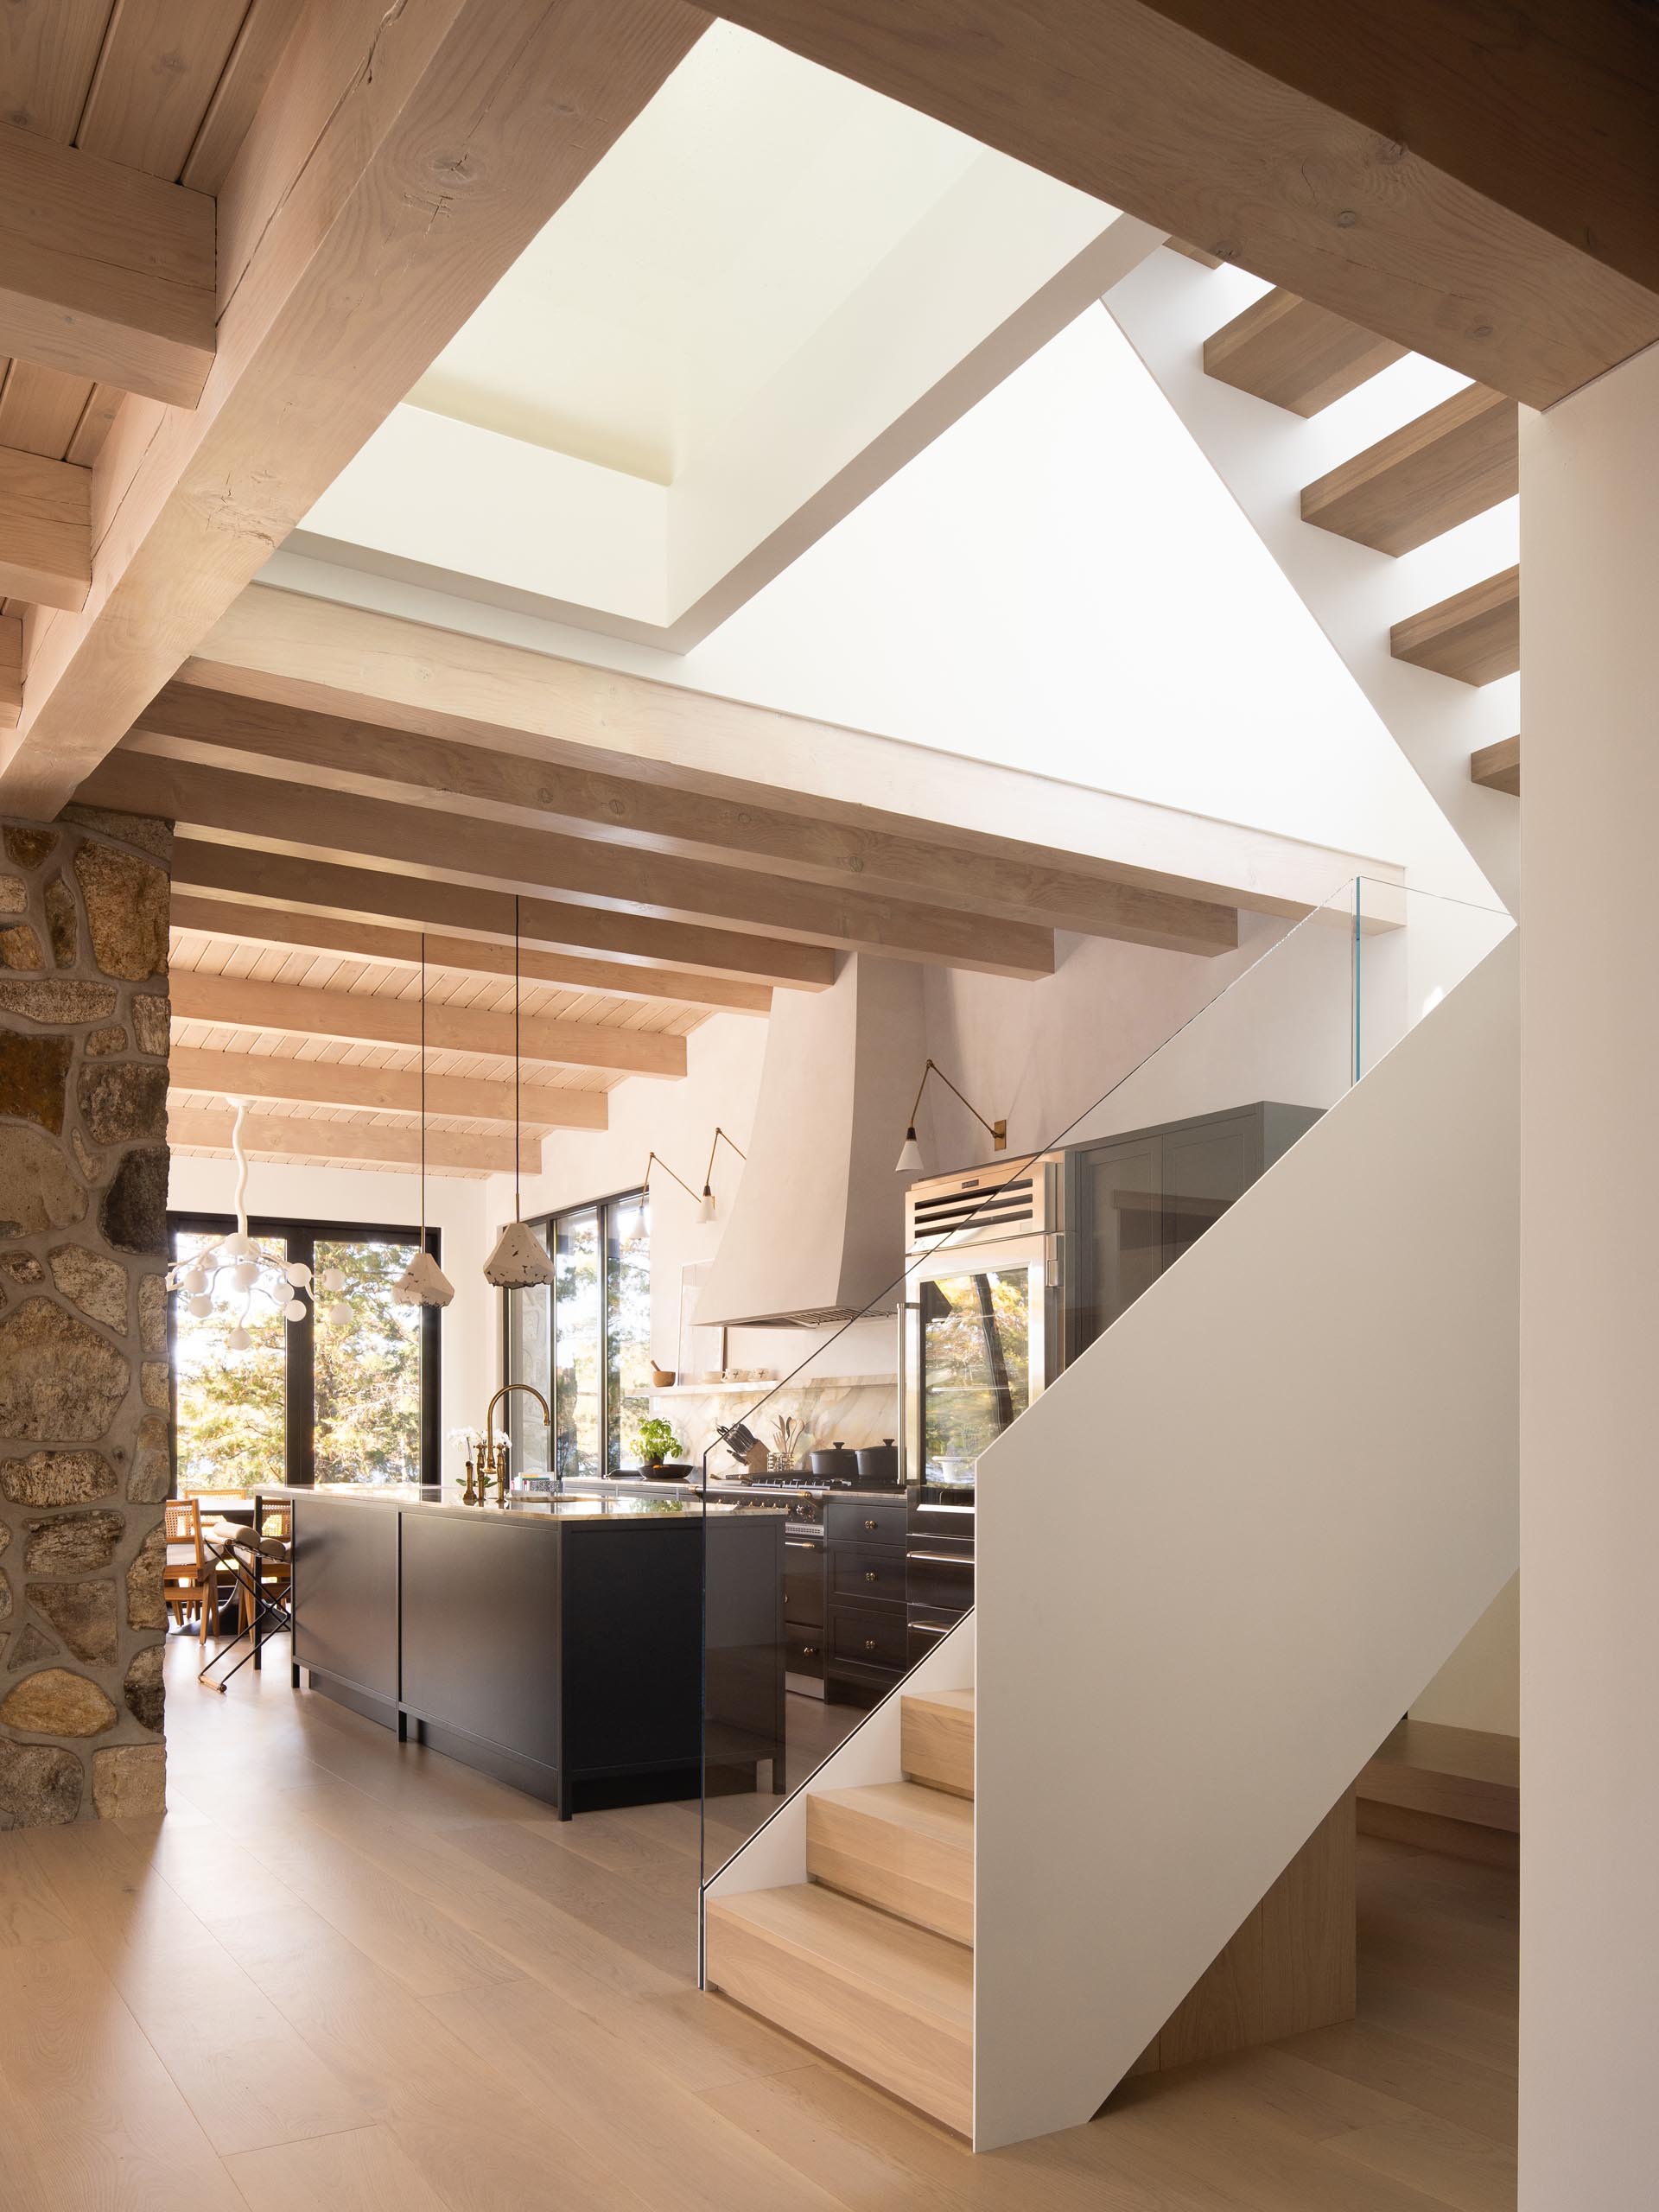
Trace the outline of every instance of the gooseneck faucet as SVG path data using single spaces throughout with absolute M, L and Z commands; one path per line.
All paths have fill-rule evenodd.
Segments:
M 493 1415 L 504 1399 L 513 1391 L 523 1391 L 532 1397 L 540 1408 L 550 1433 L 552 1428 L 552 1413 L 546 1399 L 534 1386 L 515 1382 L 501 1388 L 490 1401 L 486 1414 L 485 1440 L 479 1455 L 476 1470 L 479 1478 L 478 1503 L 482 1503 L 487 1496 L 489 1477 L 495 1476 L 499 1503 L 505 1505 L 509 1496 L 508 1440 L 505 1436 L 498 1445 L 493 1437 Z M 472 1502 L 473 1463 L 469 1461 L 467 1467 L 467 1502 Z M 555 1491 L 561 1487 L 557 1471 L 552 1471 Z

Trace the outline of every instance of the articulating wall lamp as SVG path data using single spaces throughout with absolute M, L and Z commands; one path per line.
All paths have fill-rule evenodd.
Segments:
M 927 1059 L 912 1107 L 906 1139 L 895 1166 L 897 1173 L 916 1173 L 923 1169 L 925 1162 L 917 1135 L 915 1119 L 929 1076 L 937 1076 L 993 1139 L 993 1149 L 999 1154 L 1007 1149 L 1007 1127 L 1006 1118 L 988 1122 L 931 1058 Z
M 646 1169 L 641 1179 L 641 1190 L 647 1188 L 652 1166 L 662 1166 L 674 1181 L 696 1202 L 697 1209 L 696 1218 L 702 1224 L 715 1218 L 716 1203 L 712 1189 L 712 1170 L 719 1142 L 723 1141 L 743 1160 L 747 1156 L 723 1128 L 716 1125 L 705 1171 L 704 1182 L 700 1194 L 661 1157 L 653 1151 L 649 1154 Z

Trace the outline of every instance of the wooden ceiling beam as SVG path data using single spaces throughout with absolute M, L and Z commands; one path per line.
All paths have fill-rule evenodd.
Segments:
M 324 989 L 188 970 L 175 972 L 169 980 L 173 1019 L 268 1033 L 336 1038 L 356 1043 L 419 1046 L 423 1037 L 418 1000 Z M 527 1061 L 613 1073 L 677 1079 L 686 1073 L 683 1036 L 530 1015 L 517 1023 L 518 1050 Z M 516 1050 L 513 1014 L 428 1002 L 424 1033 L 429 1050 L 480 1053 L 511 1060 Z
M 419 1114 L 423 1090 L 419 1070 L 392 1070 L 336 1061 L 185 1047 L 175 1044 L 169 1053 L 169 1090 L 219 1096 L 319 1104 L 372 1111 Z M 424 1089 L 426 1111 L 433 1115 L 512 1122 L 518 1110 L 525 1128 L 603 1129 L 608 1125 L 607 1094 L 531 1083 L 519 1085 L 517 1109 L 512 1080 L 427 1074 Z
M 968 852 L 938 839 L 926 822 L 869 808 L 857 823 L 772 804 L 752 785 L 729 796 L 538 757 L 505 745 L 485 746 L 174 683 L 139 717 L 127 747 L 150 756 L 282 762 L 309 785 L 362 794 L 386 789 L 430 803 L 431 794 L 512 811 L 521 822 L 572 830 L 590 841 L 763 871 L 786 870 L 791 880 L 925 900 L 994 917 L 1205 955 L 1236 946 L 1236 912 L 1175 893 L 1117 881 L 1034 846 L 1020 855 Z
M 719 0 L 718 13 L 1379 334 L 1535 406 L 1547 406 L 1659 339 L 1659 110 L 1653 14 L 1618 0 L 1534 0 L 1501 38 L 1491 34 L 1490 10 L 1421 0 L 1357 13 L 1316 0 Z
M 976 860 L 1048 864 L 1066 873 L 1298 919 L 1321 903 L 1332 883 L 1358 874 L 1397 874 L 1383 855 L 1346 853 L 990 761 L 835 724 L 260 583 L 245 590 L 177 673 L 179 683 L 304 709 L 419 734 L 526 753 L 539 760 L 702 794 L 731 804 L 810 816 L 849 829 L 913 832 Z
M 516 969 L 512 945 L 436 932 L 392 927 L 319 913 L 289 911 L 180 893 L 175 888 L 170 918 L 175 930 L 200 931 L 219 940 L 244 941 L 342 953 L 356 958 L 417 967 L 423 955 L 430 969 L 510 977 Z M 677 1002 L 762 1015 L 770 1011 L 771 987 L 691 970 L 682 971 L 549 954 L 533 948 L 520 948 L 517 967 L 524 980 L 607 995 Z
M 226 893 L 283 909 L 312 907 L 343 916 L 386 919 L 448 931 L 467 931 L 511 944 L 515 929 L 515 899 L 508 892 L 216 842 L 184 835 L 175 839 L 173 892 Z M 677 979 L 682 964 L 691 981 L 701 972 L 795 988 L 825 989 L 834 980 L 837 957 L 831 949 L 749 933 L 668 922 L 562 901 L 520 897 L 516 917 L 522 942 L 564 952 L 599 951 L 648 979 L 659 970 Z
M 245 1150 L 253 1154 L 277 1158 L 318 1158 L 334 1162 L 418 1168 L 423 1156 L 419 1126 L 328 1120 L 269 1114 L 250 1114 L 244 1124 Z M 428 1129 L 425 1138 L 425 1163 L 429 1173 L 459 1172 L 512 1173 L 515 1165 L 512 1137 L 493 1134 Z M 228 1112 L 168 1104 L 168 1139 L 171 1147 L 231 1151 L 233 1116 Z M 540 1140 L 528 1135 L 521 1140 L 521 1169 L 525 1175 L 539 1173 Z
M 0 729 L 16 728 L 22 704 L 23 642 L 22 617 L 18 614 L 0 614 Z
M 874 893 L 867 893 L 594 841 L 461 811 L 435 794 L 420 804 L 333 790 L 326 798 L 282 776 L 257 775 L 124 750 L 111 756 L 80 788 L 79 797 L 99 805 L 161 814 L 190 829 L 327 855 L 358 855 L 423 873 L 437 871 L 531 894 L 576 899 L 671 918 L 712 921 L 810 938 L 842 947 L 1031 979 L 1052 973 L 1055 958 L 1052 930 Z
M 91 470 L 13 448 L 0 446 L 0 594 L 38 605 L 76 611 L 85 604 L 91 585 Z
M 307 10 L 281 56 L 217 202 L 218 348 L 196 410 L 127 399 L 99 457 L 93 500 L 94 587 L 83 611 L 45 616 L 33 642 L 19 728 L 0 745 L 0 809 L 50 819 L 137 715 L 651 98 L 708 25 L 709 16 L 683 0 L 334 0 Z
M 0 124 L 0 340 L 8 353 L 77 378 L 107 383 L 159 402 L 191 409 L 201 395 L 215 353 L 215 202 L 211 196 L 8 124 Z

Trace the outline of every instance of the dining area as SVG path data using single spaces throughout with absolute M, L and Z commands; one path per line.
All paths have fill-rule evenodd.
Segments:
M 164 1505 L 165 1559 L 162 1570 L 162 1595 L 169 1634 L 194 1637 L 204 1655 L 197 1674 L 200 1683 L 222 1691 L 244 1664 L 258 1662 L 260 1647 L 268 1633 L 288 1626 L 292 1584 L 292 1506 L 288 1503 L 229 1491 L 200 1492 L 168 1499 Z M 210 1643 L 218 1647 L 211 1658 L 205 1656 Z

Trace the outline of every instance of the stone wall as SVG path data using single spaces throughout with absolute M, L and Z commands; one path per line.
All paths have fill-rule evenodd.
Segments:
M 162 1524 L 170 1467 L 165 1298 L 169 824 L 73 807 L 54 824 L 0 822 L 0 1828 L 158 1812 L 163 1806 Z

